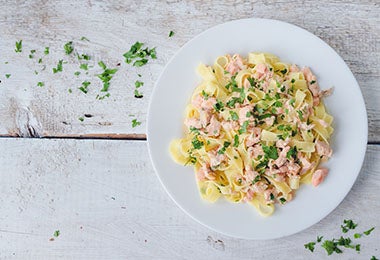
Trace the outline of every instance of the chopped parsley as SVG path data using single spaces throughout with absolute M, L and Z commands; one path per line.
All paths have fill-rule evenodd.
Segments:
M 341 225 L 341 228 L 343 233 L 347 233 L 349 231 L 347 230 L 354 229 L 356 228 L 358 224 L 355 223 L 351 220 L 345 220 L 343 221 L 343 225 Z
M 201 94 L 204 99 L 207 100 L 209 98 L 209 94 L 207 94 L 203 89 L 201 93 Z
M 82 41 L 89 41 L 89 39 L 83 36 L 79 39 Z
M 84 121 L 84 118 L 83 117 L 79 117 L 78 120 L 82 122 Z
M 313 80 L 311 82 L 310 80 L 310 85 L 313 84 L 317 83 L 315 82 L 317 81 Z
M 213 106 L 215 110 L 219 112 L 219 111 L 223 111 L 224 109 L 224 105 L 222 101 L 218 100 L 216 104 Z
M 368 236 L 375 228 L 376 227 L 373 227 L 368 230 L 363 232 L 364 234 Z
M 324 236 L 317 236 L 317 241 L 318 243 L 322 241 L 323 237 Z
M 152 59 L 156 59 L 156 52 L 155 48 L 149 49 L 150 48 L 141 49 L 144 44 L 137 41 L 136 43 L 131 46 L 129 51 L 123 54 L 125 58 L 125 62 L 128 64 L 132 63 L 132 61 L 134 61 L 133 66 L 140 67 L 146 64 L 148 61 L 147 57 L 151 57 Z
M 83 93 L 87 94 L 88 90 L 88 86 L 92 83 L 88 81 L 84 81 L 83 83 L 82 81 L 82 86 L 77 89 L 81 90 Z
M 169 33 L 168 37 L 170 37 L 174 36 L 175 33 L 173 33 L 175 32 L 171 30 Z
M 218 150 L 218 152 L 216 153 L 220 154 L 224 154 L 226 150 L 230 145 L 231 143 L 227 141 L 225 141 L 222 148 Z
M 272 194 L 274 193 L 270 193 L 270 200 L 274 200 L 275 198 L 276 197 Z
M 132 127 L 134 128 L 140 125 L 141 125 L 141 121 L 140 123 L 137 119 L 133 119 L 132 122 Z
M 101 74 L 98 74 L 97 76 L 103 83 L 103 87 L 101 90 L 101 92 L 107 92 L 110 85 L 110 81 L 115 73 L 117 72 L 117 69 L 108 69 L 105 64 L 101 61 L 97 64 L 104 70 Z
M 322 244 L 321 246 L 325 249 L 328 255 L 330 255 L 335 252 L 339 254 L 340 253 L 342 253 L 342 250 L 337 247 L 338 244 L 332 240 L 325 240 Z
M 33 54 L 37 51 L 35 50 L 31 50 L 29 56 L 30 59 L 34 58 L 34 55 Z
M 259 181 L 261 180 L 261 175 L 257 175 L 254 179 L 253 181 L 252 179 L 252 185 L 253 185 Z
M 298 115 L 301 120 L 303 120 L 303 112 L 301 110 L 297 110 Z
M 76 76 L 78 76 L 82 73 L 79 71 L 78 71 L 74 72 L 75 77 Z
M 73 43 L 74 42 L 70 41 L 68 42 L 64 45 L 64 49 L 66 54 L 69 55 L 73 52 L 74 49 L 72 45 Z
M 20 40 L 17 42 L 16 40 L 15 45 L 15 52 L 17 53 L 22 52 L 22 40 Z
M 45 47 L 44 52 L 45 55 L 48 55 L 50 51 L 49 47 Z
M 8 80 L 10 78 L 11 74 L 5 74 L 5 76 Z
M 246 133 L 247 132 L 247 128 L 249 124 L 249 121 L 244 121 L 244 122 L 240 129 L 238 130 L 239 134 Z
M 59 60 L 56 68 L 53 68 L 53 73 L 62 72 L 62 69 L 63 67 L 62 68 L 63 60 Z
M 286 68 L 282 70 L 279 71 L 283 74 L 284 76 L 286 74 L 288 70 Z
M 78 60 L 90 60 L 91 58 L 89 55 L 85 54 L 80 54 L 82 55 L 77 54 Z
M 238 114 L 234 111 L 229 111 L 230 115 L 231 115 L 231 119 L 234 121 L 240 120 L 239 119 L 239 118 Z
M 281 198 L 279 199 L 281 204 L 282 204 L 286 203 L 286 199 L 285 198 Z
M 201 148 L 204 144 L 203 142 L 199 140 L 197 136 L 193 136 L 195 137 L 193 138 L 191 143 L 192 143 L 194 149 L 201 149 Z
M 282 107 L 283 105 L 283 103 L 279 101 L 276 101 L 274 104 L 275 107 Z
M 304 247 L 312 252 L 314 252 L 315 246 L 316 243 L 314 242 L 310 242 L 306 244 L 304 244 Z
M 134 97 L 137 98 L 143 98 L 143 94 L 141 93 L 136 89 L 134 91 Z
M 88 64 L 84 63 L 82 64 L 80 64 L 79 68 L 83 70 L 88 70 Z
M 135 83 L 135 87 L 138 88 L 144 85 L 144 82 L 142 82 L 138 80 L 136 80 Z
M 278 157 L 278 152 L 276 147 L 274 146 L 270 146 L 262 145 L 262 148 L 265 154 L 268 158 L 276 160 Z
M 234 141 L 233 145 L 234 147 L 238 147 L 239 143 L 239 136 L 237 135 L 234 136 Z
M 42 58 L 39 58 L 38 63 L 41 64 L 42 62 Z
M 38 81 L 37 86 L 42 87 L 44 86 L 44 82 L 39 82 Z
M 297 157 L 297 150 L 296 146 L 294 146 L 290 148 L 286 155 L 286 157 L 290 160 L 291 158 L 296 159 Z
M 295 83 L 295 79 L 293 77 L 291 80 L 291 83 Z
M 58 237 L 60 235 L 60 231 L 58 230 L 56 230 L 53 235 L 55 236 L 53 237 Z

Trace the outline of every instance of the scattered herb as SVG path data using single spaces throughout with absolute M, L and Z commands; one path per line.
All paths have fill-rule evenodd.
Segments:
M 285 75 L 287 73 L 287 69 L 286 68 L 280 71 L 280 72 Z
M 83 83 L 82 81 L 82 86 L 77 89 L 81 90 L 83 93 L 87 94 L 88 90 L 88 86 L 92 83 L 88 81 L 84 81 Z
M 105 64 L 101 61 L 97 64 L 104 70 L 102 74 L 99 74 L 97 75 L 99 79 L 101 79 L 103 83 L 103 87 L 101 90 L 101 92 L 105 92 L 109 90 L 108 89 L 110 85 L 110 81 L 115 73 L 117 72 L 117 69 L 108 69 Z
M 230 115 L 231 115 L 231 119 L 234 121 L 238 121 L 239 119 L 239 118 L 238 114 L 234 111 L 229 111 Z
M 222 148 L 218 150 L 218 152 L 216 153 L 220 154 L 224 154 L 226 150 L 229 146 L 231 143 L 227 141 L 225 141 Z
M 373 227 L 368 230 L 363 232 L 364 234 L 368 236 L 375 228 L 376 227 Z
M 74 72 L 75 77 L 76 76 L 78 76 L 82 73 L 79 71 L 78 71 Z
M 306 244 L 304 244 L 304 247 L 312 252 L 314 252 L 315 246 L 316 243 L 314 242 L 310 242 Z
M 234 141 L 233 145 L 234 147 L 238 147 L 239 143 L 239 136 L 236 134 L 234 137 Z
M 137 98 L 143 98 L 143 94 L 141 93 L 136 89 L 134 91 L 134 97 Z
M 49 47 L 45 47 L 44 54 L 47 55 L 48 55 L 50 51 Z
M 11 74 L 5 74 L 5 76 L 7 79 L 10 78 Z
M 249 121 L 244 121 L 244 122 L 240 129 L 238 130 L 239 134 L 246 133 L 247 132 L 247 128 L 249 124 Z
M 135 87 L 138 88 L 144 85 L 144 82 L 142 82 L 138 80 L 136 80 L 135 83 Z
M 279 199 L 281 204 L 282 204 L 286 203 L 286 199 L 285 198 L 281 198 Z
M 357 227 L 357 223 L 356 225 L 352 220 L 345 220 L 343 221 L 343 225 L 341 225 L 341 228 L 343 233 L 347 233 L 349 231 L 347 230 L 354 229 Z
M 193 136 L 195 137 L 192 139 L 192 144 L 194 149 L 200 149 L 204 144 L 203 142 L 199 140 L 197 136 Z
M 294 146 L 290 148 L 286 155 L 286 157 L 290 160 L 291 158 L 296 159 L 297 154 L 297 150 L 296 146 Z
M 274 146 L 270 146 L 262 145 L 263 150 L 265 154 L 268 158 L 276 160 L 278 157 L 278 152 L 276 147 Z
M 59 60 L 56 68 L 53 68 L 53 73 L 62 72 L 62 69 L 63 67 L 62 68 L 63 60 Z
M 39 82 L 38 81 L 37 86 L 42 87 L 44 86 L 44 82 Z
M 82 122 L 84 121 L 84 118 L 83 117 L 79 117 L 78 120 Z
M 137 121 L 137 119 L 133 119 L 132 122 L 132 126 L 133 128 L 138 126 L 141 125 L 141 122 Z
M 72 93 L 72 89 L 70 87 L 68 90 L 69 93 Z
M 323 237 L 324 236 L 317 236 L 317 242 L 320 243 L 322 241 Z
M 74 49 L 72 45 L 74 43 L 71 41 L 69 42 L 68 42 L 64 45 L 64 49 L 66 54 L 69 55 L 73 52 Z
M 22 52 L 22 40 L 20 40 L 17 42 L 16 40 L 15 45 L 15 52 L 17 53 Z
M 222 101 L 218 100 L 217 103 L 216 102 L 214 106 L 213 106 L 216 111 L 223 111 L 224 109 L 224 105 Z
M 125 62 L 128 64 L 132 63 L 132 61 L 134 61 L 133 66 L 140 67 L 146 64 L 148 61 L 147 57 L 151 57 L 152 59 L 156 59 L 156 52 L 155 48 L 149 49 L 150 48 L 141 49 L 144 44 L 144 43 L 137 42 L 131 46 L 129 51 L 123 54 L 125 58 Z
M 58 230 L 56 230 L 53 235 L 55 236 L 53 237 L 58 237 L 60 235 L 60 231 Z
M 39 58 L 38 63 L 41 64 L 42 62 L 42 58 Z
M 82 41 L 89 41 L 89 39 L 83 36 L 79 39 Z
M 316 82 L 317 81 L 314 80 L 310 81 L 310 84 L 315 84 Z
M 174 36 L 175 32 L 174 34 L 174 31 L 170 30 L 172 31 L 170 31 L 168 36 L 170 37 Z

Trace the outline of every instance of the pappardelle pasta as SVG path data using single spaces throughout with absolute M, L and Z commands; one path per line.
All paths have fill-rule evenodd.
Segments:
M 185 121 L 186 131 L 183 138 L 171 140 L 170 152 L 175 162 L 184 165 L 193 165 L 201 197 L 207 201 L 214 202 L 221 196 L 234 203 L 248 202 L 255 207 L 262 216 L 268 216 L 274 213 L 274 203 L 285 204 L 292 200 L 301 183 L 311 183 L 316 187 L 322 182 L 328 173 L 328 169 L 319 167 L 320 163 L 327 160 L 333 154 L 328 141 L 333 131 L 331 124 L 334 118 L 326 112 L 322 99 L 331 93 L 331 89 L 321 92 L 316 78 L 308 67 L 300 69 L 295 65 L 283 63 L 276 56 L 266 53 L 249 53 L 247 59 L 237 55 L 227 55 L 218 57 L 213 66 L 199 65 L 198 72 L 202 78 L 202 82 L 195 90 L 185 110 Z

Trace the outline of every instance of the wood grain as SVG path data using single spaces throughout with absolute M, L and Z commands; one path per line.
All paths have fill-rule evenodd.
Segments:
M 379 65 L 380 53 L 379 45 L 380 33 L 379 2 L 367 0 L 363 1 L 275 1 L 125 1 L 11 1 L 2 1 L 2 10 L 0 14 L 0 107 L 0 134 L 27 137 L 74 135 L 82 135 L 145 134 L 147 109 L 151 93 L 159 74 L 170 57 L 186 42 L 199 33 L 215 25 L 234 19 L 257 17 L 277 19 L 292 23 L 302 27 L 319 36 L 337 51 L 347 63 L 358 80 L 364 96 L 368 112 L 369 122 L 369 142 L 380 142 L 380 93 L 377 88 L 380 77 L 380 69 Z M 144 42 L 150 47 L 157 46 L 158 59 L 141 68 L 136 69 L 124 63 L 122 55 L 136 40 Z M 100 70 L 95 63 L 102 59 L 109 67 L 120 67 L 110 86 L 110 98 L 99 101 L 95 99 L 101 87 L 101 82 L 94 77 Z M 66 56 L 63 50 L 63 44 L 72 40 L 77 51 L 91 55 L 92 59 L 89 74 L 82 73 L 78 78 L 72 74 L 78 70 L 79 63 L 75 58 Z M 133 98 L 134 83 L 138 78 L 137 73 L 142 75 L 144 99 Z M 53 74 L 52 69 L 60 58 L 67 62 L 62 73 Z M 83 80 L 91 79 L 89 93 L 85 95 L 77 89 Z M 14 42 L 20 39 L 24 41 L 24 52 L 14 53 Z M 134 129 L 130 121 L 135 118 L 143 123 Z M 48 45 L 52 51 L 48 56 L 43 55 L 43 48 Z M 34 60 L 27 58 L 31 49 L 37 50 Z M 77 119 L 85 114 L 91 114 L 92 118 L 87 118 L 82 122 Z M 36 86 L 40 80 L 46 83 L 42 89 Z M 175 31 L 174 37 L 168 38 L 169 30 Z M 79 40 L 83 36 L 88 37 L 89 42 Z M 5 73 L 11 73 L 9 80 L 4 77 Z M 39 57 L 43 58 L 42 65 L 37 62 Z M 69 87 L 73 90 L 72 94 L 68 93 Z M 40 74 L 34 75 L 35 69 Z M 122 66 L 115 66 L 120 62 Z
M 29 139 L 1 138 L 0 143 L 0 175 L 1 179 L 0 192 L 0 259 L 9 259 L 157 259 L 327 259 L 326 253 L 318 246 L 313 254 L 303 248 L 304 243 L 315 240 L 317 235 L 323 235 L 327 238 L 341 236 L 340 225 L 343 220 L 349 218 L 359 222 L 358 231 L 363 231 L 372 226 L 377 226 L 370 237 L 360 238 L 361 254 L 348 249 L 339 257 L 335 256 L 331 259 L 369 259 L 373 255 L 379 256 L 380 234 L 380 219 L 378 218 L 380 194 L 380 146 L 369 145 L 364 165 L 357 181 L 344 201 L 327 217 L 319 223 L 306 230 L 285 239 L 262 241 L 253 241 L 231 238 L 212 231 L 195 222 L 178 208 L 165 192 L 154 173 L 148 157 L 146 143 L 129 141 Z M 60 237 L 53 237 L 54 230 L 60 230 Z

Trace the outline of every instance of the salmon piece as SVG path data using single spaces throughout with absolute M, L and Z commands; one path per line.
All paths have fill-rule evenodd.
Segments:
M 294 64 L 290 66 L 289 69 L 290 72 L 299 72 L 300 70 L 297 65 Z
M 227 158 L 225 154 L 218 154 L 216 150 L 211 150 L 208 154 L 210 160 L 210 164 L 211 168 L 214 168 L 218 166 L 223 162 L 226 161 Z
M 287 153 L 290 149 L 290 147 L 289 146 L 285 146 L 281 152 L 280 152 L 279 156 L 274 162 L 278 168 L 279 167 L 280 167 L 284 165 L 287 161 L 287 156 L 286 158 Z
M 224 128 L 226 132 L 227 131 L 235 130 L 235 131 L 239 129 L 239 125 L 237 121 L 222 121 L 221 124 L 223 128 Z
M 201 107 L 202 109 L 208 111 L 212 111 L 214 108 L 214 106 L 217 102 L 215 98 L 214 97 L 210 97 L 206 99 L 203 98 L 203 103 L 202 101 Z
M 184 122 L 185 125 L 189 128 L 193 127 L 194 128 L 201 129 L 202 127 L 201 121 L 199 119 L 193 118 L 186 118 Z
M 244 62 L 240 55 L 236 54 L 231 58 L 229 62 L 226 66 L 225 70 L 229 72 L 230 74 L 234 75 L 241 70 L 246 68 L 246 65 L 244 65 Z
M 254 120 L 253 116 L 252 115 L 248 117 L 247 118 L 247 113 L 252 112 L 253 110 L 253 106 L 251 105 L 247 105 L 249 106 L 245 106 L 241 108 L 240 107 L 239 114 L 239 122 L 241 126 L 245 121 L 249 120 L 247 121 L 253 122 Z
M 246 146 L 249 147 L 254 145 L 260 142 L 261 132 L 261 128 L 257 127 L 254 127 L 252 131 L 252 134 L 247 137 L 246 142 Z
M 210 122 L 210 124 L 206 127 L 206 131 L 207 131 L 209 136 L 219 136 L 220 132 L 221 123 L 219 122 L 215 116 L 212 116 Z
M 297 175 L 299 172 L 301 168 L 301 166 L 293 161 L 292 161 L 290 162 L 289 162 L 287 166 L 288 168 L 288 174 L 293 175 Z
M 328 144 L 324 141 L 319 141 L 318 139 L 315 144 L 318 155 L 323 156 L 331 157 L 332 155 L 332 150 Z
M 201 111 L 200 114 L 200 118 L 199 120 L 202 126 L 202 127 L 206 127 L 210 122 L 211 117 L 211 113 L 208 111 Z
M 317 170 L 313 173 L 312 180 L 312 185 L 315 187 L 319 185 L 324 179 L 328 174 L 329 170 L 326 168 L 321 168 Z
M 276 117 L 272 116 L 268 118 L 265 118 L 264 121 L 267 126 L 272 126 L 274 123 L 275 118 Z
M 286 147 L 286 145 L 287 147 L 290 141 L 290 138 L 287 138 L 284 140 L 279 139 L 276 143 L 276 147 L 278 148 L 282 148 L 282 149 Z
M 261 146 L 262 145 L 256 145 L 249 147 L 247 150 L 247 151 L 251 158 L 256 158 L 260 155 L 264 156 L 264 152 Z
M 196 95 L 198 96 L 194 96 L 196 97 L 192 99 L 191 103 L 195 108 L 200 109 L 201 109 L 201 106 L 204 100 L 202 96 L 200 95 Z

